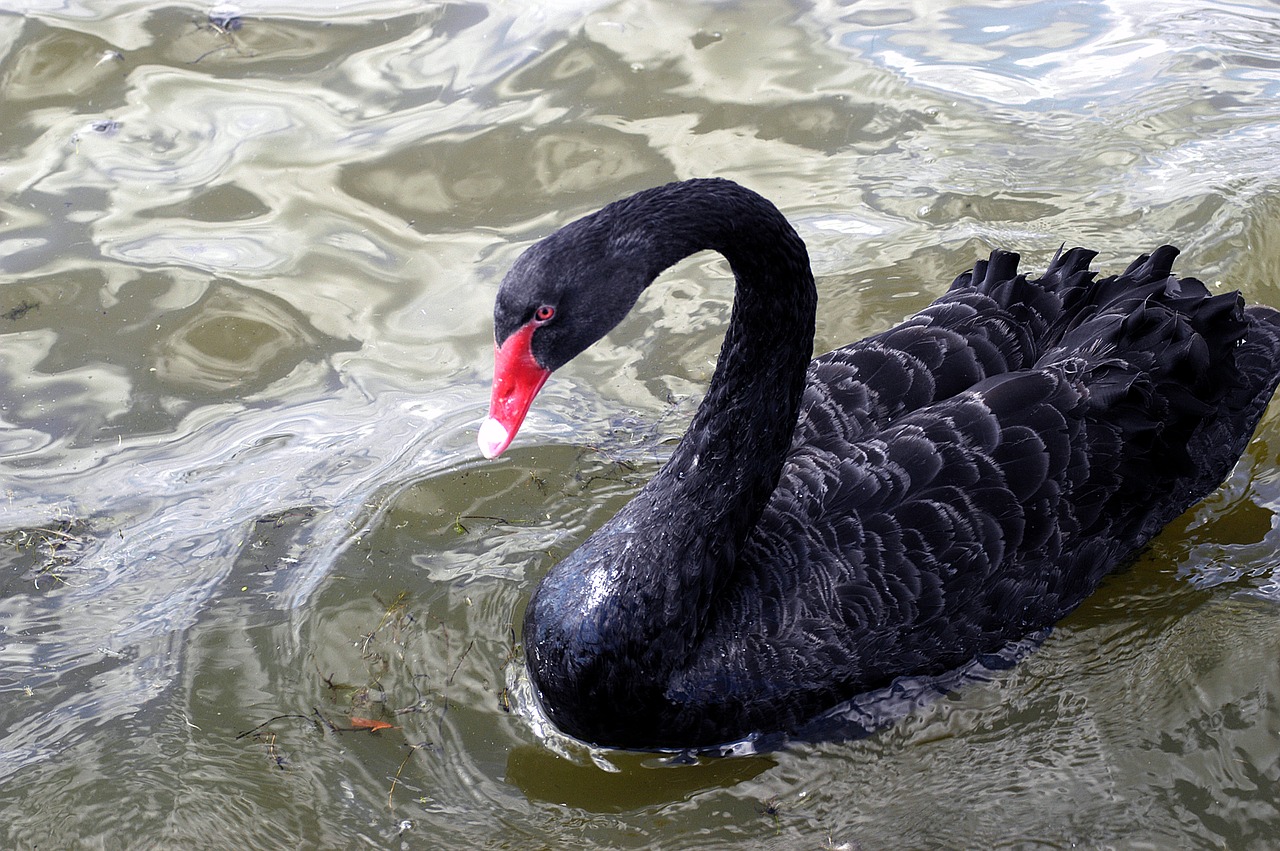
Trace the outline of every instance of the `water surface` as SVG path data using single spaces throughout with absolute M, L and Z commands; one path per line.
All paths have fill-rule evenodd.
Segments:
M 665 458 L 710 377 L 731 297 L 724 263 L 702 255 L 666 274 L 619 329 L 552 379 L 515 446 L 498 462 L 480 462 L 473 441 L 489 395 L 492 297 L 503 270 L 531 240 L 623 194 L 672 179 L 717 174 L 744 182 L 778 202 L 809 244 L 820 286 L 819 350 L 898 322 L 996 245 L 1041 267 L 1062 243 L 1091 245 L 1110 271 L 1164 241 L 1183 247 L 1182 270 L 1280 308 L 1280 10 L 1266 2 L 1074 3 L 556 3 L 266 2 L 236 7 L 97 0 L 40 0 L 0 12 L 0 758 L 0 845 L 7 847 L 993 847 L 1271 847 L 1280 841 L 1280 457 L 1280 424 L 1270 415 L 1224 489 L 1180 519 L 1014 669 L 934 703 L 873 738 L 693 765 L 564 747 L 542 738 L 508 693 L 522 608 L 539 577 L 625 501 Z

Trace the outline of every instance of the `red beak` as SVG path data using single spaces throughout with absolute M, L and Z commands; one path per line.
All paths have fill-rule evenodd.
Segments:
M 530 321 L 508 337 L 502 345 L 495 348 L 495 367 L 489 414 L 479 429 L 478 442 L 482 454 L 489 459 L 496 458 L 509 446 L 526 416 L 534 398 L 551 373 L 537 363 L 531 352 L 531 339 L 536 325 Z

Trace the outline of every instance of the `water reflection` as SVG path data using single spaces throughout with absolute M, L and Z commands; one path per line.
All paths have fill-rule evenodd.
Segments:
M 711 759 L 692 765 L 674 763 L 664 758 L 642 755 L 612 755 L 608 771 L 595 762 L 578 763 L 540 746 L 525 746 L 513 748 L 507 767 L 507 780 L 516 785 L 533 800 L 579 808 L 592 812 L 613 813 L 644 809 L 680 801 L 712 789 L 732 787 L 758 776 L 776 765 L 775 760 L 765 757 L 747 757 L 735 759 Z
M 359 349 L 359 342 L 326 340 L 301 317 L 293 313 L 286 302 L 223 282 L 216 282 L 198 303 L 169 317 L 174 325 L 155 346 L 153 372 L 169 392 L 210 397 L 233 395 L 243 398 L 254 395 L 297 368 L 306 359 L 314 358 L 317 350 L 331 353 Z
M 672 168 L 650 149 L 647 137 L 583 125 L 572 130 L 546 129 L 532 132 L 508 126 L 453 140 L 443 139 L 397 152 L 380 160 L 346 168 L 339 186 L 353 198 L 390 210 L 424 231 L 433 232 L 511 225 L 540 215 L 552 206 L 580 203 L 608 187 L 622 195 L 648 186 L 656 174 L 661 183 L 676 178 Z M 524 150 L 520 160 L 511 163 L 507 151 Z
M 0 77 L 0 93 L 6 101 L 18 103 L 37 102 L 42 109 L 55 106 L 73 107 L 96 97 L 103 97 L 111 89 L 118 86 L 123 73 L 119 65 L 118 52 L 111 49 L 108 42 L 86 34 L 51 29 L 34 21 L 28 21 L 19 48 L 9 55 L 4 73 Z
M 174 218 L 208 222 L 227 222 L 258 218 L 269 212 L 271 207 L 247 188 L 233 184 L 225 184 L 212 187 L 193 196 L 175 203 L 137 211 L 137 216 L 144 218 Z

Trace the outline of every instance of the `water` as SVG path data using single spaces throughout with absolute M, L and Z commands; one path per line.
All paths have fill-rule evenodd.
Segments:
M 711 371 L 730 298 L 723 262 L 701 256 L 668 273 L 617 331 L 553 379 L 508 456 L 481 463 L 473 439 L 489 393 L 491 300 L 501 272 L 530 240 L 625 193 L 678 177 L 716 174 L 741 180 L 777 201 L 810 244 L 821 293 L 818 348 L 827 349 L 900 320 L 995 244 L 1041 266 L 1062 242 L 1091 244 L 1109 270 L 1164 240 L 1184 248 L 1183 269 L 1278 307 L 1280 274 L 1280 9 L 1260 2 L 921 4 L 595 2 L 557 3 L 264 2 L 243 8 L 98 0 L 42 0 L 0 13 L 0 799 L 0 847 L 334 847 L 1271 847 L 1280 841 L 1280 530 L 1280 424 L 1270 415 L 1225 488 L 1170 527 L 1132 569 L 1116 576 L 1018 667 L 933 704 L 873 738 L 685 766 L 639 755 L 587 752 L 540 738 L 527 715 L 509 711 L 515 625 L 536 580 L 652 474 L 687 420 Z

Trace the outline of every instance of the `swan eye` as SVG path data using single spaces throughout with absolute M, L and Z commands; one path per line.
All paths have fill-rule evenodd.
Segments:
M 534 317 L 535 321 L 541 324 L 550 320 L 554 317 L 556 312 L 555 308 L 549 305 L 542 305 L 535 310 Z

